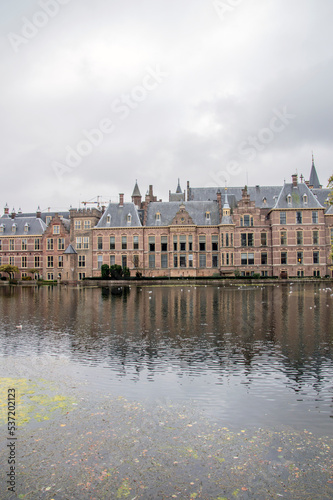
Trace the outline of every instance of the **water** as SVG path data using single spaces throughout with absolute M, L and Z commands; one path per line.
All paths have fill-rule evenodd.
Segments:
M 119 296 L 111 294 L 108 289 L 50 287 L 32 288 L 0 287 L 0 361 L 4 370 L 14 363 L 22 367 L 29 359 L 46 368 L 44 376 L 53 373 L 60 382 L 63 376 L 85 383 L 94 399 L 106 394 L 118 395 L 150 405 L 168 402 L 175 402 L 197 408 L 214 421 L 239 428 L 289 425 L 296 429 L 306 429 L 320 435 L 331 435 L 333 420 L 333 292 L 327 285 L 294 283 L 277 286 L 200 286 L 196 285 L 164 286 L 130 286 Z

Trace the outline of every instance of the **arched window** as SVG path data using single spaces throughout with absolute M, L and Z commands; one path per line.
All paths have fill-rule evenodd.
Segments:
M 128 213 L 127 216 L 127 224 L 131 224 L 132 217 L 130 213 Z
M 106 219 L 107 224 L 110 224 L 111 220 L 111 216 L 109 213 L 107 216 L 107 221 Z
M 292 203 L 292 198 L 290 194 L 289 195 L 288 193 L 287 198 L 288 205 L 291 205 Z

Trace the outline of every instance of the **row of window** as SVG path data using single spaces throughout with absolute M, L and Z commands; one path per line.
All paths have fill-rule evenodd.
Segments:
M 288 263 L 288 256 L 287 252 L 281 252 L 281 259 L 280 261 L 281 265 L 287 265 Z M 314 251 L 312 256 L 312 260 L 313 264 L 319 264 L 319 251 Z M 297 252 L 297 264 L 302 265 L 304 264 L 304 259 L 303 252 Z
M 79 220 L 75 220 L 74 224 L 74 228 L 75 230 L 79 230 L 83 228 L 84 229 L 90 229 L 91 227 L 91 221 L 89 220 L 85 220 L 83 221 Z
M 47 257 L 47 268 L 54 268 L 56 263 L 58 268 L 63 268 L 63 257 L 64 256 L 60 255 L 55 258 L 55 257 L 51 255 Z M 9 256 L 9 265 L 17 265 L 22 268 L 27 268 L 27 262 L 28 264 L 27 256 L 23 256 L 19 257 Z M 42 267 L 42 260 L 40 256 L 34 256 L 34 268 L 38 268 L 38 269 Z M 84 255 L 78 257 L 78 267 L 86 267 L 86 259 Z M 2 265 L 2 260 L 0 256 L 0 265 Z
M 17 242 L 16 244 L 16 248 L 18 243 L 20 246 L 20 250 L 27 250 L 28 248 L 28 240 L 24 238 L 24 239 L 21 240 L 17 239 L 9 239 L 9 251 L 14 251 L 15 249 L 15 241 Z M 41 248 L 41 240 L 37 237 L 34 241 L 34 250 L 40 250 Z M 3 242 L 4 241 L 0 239 L 0 250 L 4 250 Z
M 302 224 L 303 222 L 303 212 L 301 211 L 297 211 L 295 215 L 295 218 L 296 224 Z M 284 225 L 285 223 L 286 225 L 287 218 L 287 214 L 285 211 L 281 211 L 280 214 L 280 224 Z M 312 222 L 313 224 L 317 224 L 318 222 L 318 211 L 312 211 Z
M 318 230 L 314 230 L 313 232 L 312 230 L 312 244 L 314 245 L 318 245 L 319 243 L 319 232 Z M 283 245 L 287 245 L 287 231 L 283 230 L 281 231 L 280 232 L 280 244 Z M 296 241 L 297 245 L 303 245 L 303 231 L 297 231 L 296 234 Z

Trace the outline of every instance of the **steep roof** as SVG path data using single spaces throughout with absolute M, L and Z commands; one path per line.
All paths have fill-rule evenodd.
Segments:
M 76 250 L 74 248 L 71 244 L 69 244 L 64 253 L 65 254 L 77 254 Z
M 331 190 L 326 188 L 322 188 L 318 189 L 315 188 L 311 189 L 312 192 L 319 202 L 323 207 L 327 208 L 329 205 L 328 201 Z
M 255 202 L 255 206 L 261 208 L 271 208 L 275 205 L 277 198 L 281 192 L 282 186 L 254 186 L 246 187 L 251 200 Z M 221 187 L 209 187 L 207 188 L 190 188 L 190 200 L 196 201 L 213 200 L 217 200 L 217 192 L 219 188 L 221 192 L 225 189 Z M 228 199 L 231 208 L 234 208 L 238 202 L 242 199 L 242 187 L 228 187 Z
M 9 235 L 29 236 L 30 235 L 42 235 L 46 228 L 46 224 L 40 219 L 36 217 L 16 217 L 12 219 L 5 216 L 0 218 L 0 226 L 3 229 L 0 234 Z M 15 223 L 15 232 L 13 232 L 13 227 Z M 24 229 L 27 228 L 27 231 Z
M 321 185 L 320 184 L 319 180 L 315 166 L 314 162 L 314 158 L 312 155 L 312 163 L 311 170 L 310 174 L 309 185 L 315 188 L 320 188 Z
M 218 203 L 211 201 L 195 202 L 192 201 L 188 202 L 154 202 L 149 204 L 148 208 L 146 226 L 166 226 L 171 225 L 174 218 L 182 206 L 184 206 L 195 225 L 208 225 L 206 218 L 206 212 L 210 212 L 210 225 L 219 225 L 219 218 Z M 156 219 L 156 214 L 160 213 L 160 219 Z
M 137 183 L 137 179 L 133 190 L 132 197 L 141 197 L 141 194 Z
M 137 208 L 135 207 L 134 203 L 130 202 L 131 203 L 124 203 L 122 206 L 117 203 L 110 203 L 103 215 L 96 226 L 97 228 L 116 227 L 136 227 L 141 226 L 141 224 Z M 130 222 L 128 222 L 128 215 L 130 215 Z M 110 222 L 107 221 L 110 220 Z
M 301 183 L 294 186 L 291 182 L 283 186 L 280 193 L 275 205 L 272 209 L 288 209 L 293 208 L 314 209 L 323 208 L 322 206 L 312 192 L 305 183 Z

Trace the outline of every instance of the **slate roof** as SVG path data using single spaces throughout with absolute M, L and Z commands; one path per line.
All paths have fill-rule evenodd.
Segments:
M 62 212 L 41 212 L 41 218 L 45 223 L 46 221 L 46 217 L 51 216 L 52 218 L 57 214 L 61 217 L 65 219 L 69 219 L 70 215 L 69 211 L 66 211 Z M 32 212 L 34 213 L 18 213 L 16 214 L 16 218 L 29 217 L 35 217 L 36 219 L 36 212 Z
M 0 218 L 0 226 L 2 226 L 4 230 L 0 233 L 0 237 L 2 235 L 10 236 L 9 235 L 27 236 L 32 235 L 42 235 L 46 228 L 47 227 L 43 220 L 35 217 L 16 217 L 12 219 L 5 216 Z M 13 224 L 16 224 L 16 229 L 15 234 L 12 230 Z M 26 223 L 28 226 L 28 231 L 25 233 L 25 229 Z
M 138 185 L 136 180 L 136 182 L 133 190 L 132 197 L 137 197 L 141 196 L 141 195 Z
M 76 250 L 74 248 L 71 244 L 69 244 L 64 253 L 65 254 L 77 254 Z
M 277 198 L 281 192 L 282 186 L 258 186 L 251 186 L 247 187 L 248 194 L 250 195 L 250 200 L 255 202 L 255 206 L 261 208 L 271 208 L 275 205 Z M 206 188 L 190 188 L 190 200 L 196 201 L 213 200 L 217 200 L 217 192 L 219 188 L 222 193 L 225 187 L 210 187 Z M 228 199 L 230 207 L 233 209 L 242 198 L 242 193 L 243 187 L 228 187 Z
M 312 188 L 320 188 L 320 184 L 316 169 L 314 163 L 314 159 L 312 159 L 312 165 L 310 174 L 309 185 L 312 186 L 314 187 Z
M 129 203 L 125 203 L 121 206 L 117 203 L 110 203 L 103 215 L 95 227 L 99 228 L 116 227 L 137 227 L 142 225 L 139 216 L 138 211 L 133 202 Z M 131 223 L 127 223 L 127 217 L 129 213 L 131 216 Z M 111 216 L 110 223 L 107 222 L 109 214 Z
M 330 189 L 324 188 L 319 189 L 313 188 L 311 190 L 321 205 L 326 208 L 328 207 L 328 202 L 327 202 L 329 195 L 331 191 Z
M 148 208 L 146 226 L 166 226 L 170 225 L 182 205 L 184 205 L 186 210 L 192 219 L 195 225 L 218 225 L 219 223 L 219 214 L 218 205 L 215 201 L 191 202 L 154 202 L 149 204 Z M 210 212 L 210 224 L 206 223 L 206 212 Z M 161 215 L 160 222 L 157 221 L 155 216 L 158 211 Z
M 273 208 L 276 209 L 288 209 L 292 208 L 313 209 L 323 208 L 322 206 L 312 192 L 305 183 L 301 183 L 294 187 L 292 183 L 284 185 L 282 189 L 275 205 Z M 305 203 L 304 195 L 306 195 L 307 200 Z M 290 204 L 288 201 L 288 194 L 290 197 Z
M 333 205 L 330 205 L 326 212 L 324 213 L 327 215 L 333 215 Z

